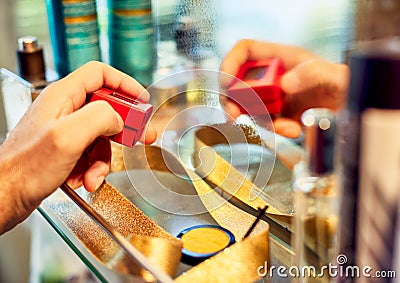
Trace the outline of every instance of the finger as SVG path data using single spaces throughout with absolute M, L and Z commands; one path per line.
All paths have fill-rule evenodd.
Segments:
M 52 84 L 45 89 L 38 98 L 38 101 L 44 100 L 47 106 L 47 112 L 58 117 L 68 114 L 80 108 L 85 102 L 87 94 L 97 90 L 102 87 L 106 87 L 132 96 L 139 99 L 144 102 L 149 102 L 149 94 L 136 80 L 129 76 L 106 64 L 98 62 L 89 62 L 70 74 L 66 77 Z
M 103 138 L 98 138 L 95 142 L 93 149 L 88 153 L 89 157 L 89 165 L 87 169 L 83 174 L 83 184 L 86 189 L 90 192 L 94 191 L 102 184 L 109 172 L 111 163 L 111 148 L 110 141 Z
M 103 86 L 138 98 L 144 102 L 148 102 L 150 97 L 149 94 L 140 83 L 128 75 L 106 64 L 93 61 L 84 65 L 75 72 L 66 77 L 67 82 L 77 86 L 76 82 L 78 81 L 81 88 L 83 87 L 85 93 L 90 93 L 97 90 Z
M 102 161 L 95 161 L 88 169 L 84 174 L 83 177 L 83 185 L 88 192 L 93 192 L 99 188 L 104 181 L 110 169 L 109 164 L 106 163 Z
M 65 181 L 68 186 L 75 190 L 83 185 L 82 176 L 74 176 L 76 177 L 69 176 Z
M 83 152 L 98 136 L 108 136 L 116 134 L 123 130 L 123 120 L 115 110 L 105 101 L 96 101 L 88 104 L 67 116 L 59 119 L 58 124 L 59 130 L 61 137 L 59 138 L 65 140 L 65 143 L 72 140 L 73 142 L 68 145 L 70 151 L 77 152 Z
M 156 141 L 157 135 L 157 131 L 151 126 L 147 126 L 144 131 L 139 141 L 142 143 L 147 144 L 151 144 Z
M 293 94 L 302 92 L 313 89 L 317 87 L 323 87 L 329 90 L 333 93 L 343 93 L 347 91 L 349 80 L 350 72 L 348 67 L 343 64 L 336 64 L 320 59 L 312 59 L 306 61 L 284 74 L 281 80 L 281 86 L 286 94 Z
M 294 119 L 292 119 L 284 117 L 277 117 L 273 122 L 275 132 L 278 134 L 288 138 L 296 139 L 297 138 L 301 135 L 301 127 L 299 122 Z
M 83 155 L 78 161 L 69 175 L 66 179 L 66 183 L 73 189 L 77 189 L 83 185 L 83 172 L 87 171 L 88 166 L 88 162 L 87 158 L 88 157 Z
M 246 39 L 238 42 L 225 57 L 221 65 L 221 71 L 232 75 L 237 75 L 238 72 L 241 65 L 250 60 L 258 60 L 275 57 L 281 58 L 287 71 L 303 61 L 318 57 L 305 49 L 299 47 L 272 43 Z

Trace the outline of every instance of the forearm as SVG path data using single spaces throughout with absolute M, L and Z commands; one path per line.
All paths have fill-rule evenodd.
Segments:
M 28 204 L 24 202 L 24 198 L 22 196 L 25 183 L 25 176 L 21 176 L 21 172 L 18 172 L 18 162 L 6 154 L 5 150 L 0 147 L 0 235 L 5 232 L 11 229 L 26 218 L 35 208 L 35 204 Z
M 35 135 L 31 132 L 26 134 L 31 137 L 29 143 L 21 142 L 23 136 L 18 129 L 14 129 L 0 147 L 0 235 L 9 230 L 21 222 L 40 205 L 41 201 L 50 194 L 58 186 L 53 183 L 49 183 L 46 179 L 57 173 L 61 169 L 54 166 L 54 170 L 52 173 L 44 167 L 53 161 L 49 159 L 50 154 L 47 152 L 51 150 L 49 145 L 42 141 L 50 139 L 41 131 L 36 131 Z

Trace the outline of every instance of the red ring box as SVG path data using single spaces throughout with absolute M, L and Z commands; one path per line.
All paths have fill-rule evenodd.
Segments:
M 281 112 L 284 102 L 284 94 L 282 91 L 280 84 L 280 80 L 285 71 L 282 60 L 279 58 L 272 58 L 268 59 L 255 61 L 248 61 L 241 66 L 235 80 L 231 84 L 228 88 L 228 96 L 239 105 L 241 112 L 255 116 L 264 114 L 268 112 L 270 114 L 278 114 Z
M 133 147 L 142 135 L 145 127 L 151 115 L 153 108 L 152 104 L 143 103 L 131 96 L 113 91 L 105 88 L 103 88 L 88 95 L 87 103 L 100 100 L 104 100 L 108 102 L 116 112 L 118 112 L 124 122 L 124 126 L 123 131 L 115 135 L 106 137 L 113 141 L 129 147 Z

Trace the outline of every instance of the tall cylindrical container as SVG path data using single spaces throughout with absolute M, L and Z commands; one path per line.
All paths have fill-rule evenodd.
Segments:
M 62 77 L 73 71 L 85 63 L 92 60 L 101 60 L 99 38 L 99 30 L 97 18 L 96 0 L 47 0 L 47 6 L 49 22 L 49 27 L 56 70 L 61 78 Z
M 152 82 L 152 78 L 155 54 L 154 33 L 151 4 L 151 0 L 132 1 L 134 0 L 109 0 L 109 42 L 110 64 L 116 68 L 130 75 L 144 85 L 150 85 Z
M 356 266 L 360 269 L 366 266 L 370 266 L 374 272 L 393 269 L 393 250 L 396 221 L 396 214 L 400 192 L 400 165 L 399 161 L 400 149 L 400 40 L 396 38 L 388 38 L 357 48 L 349 54 L 349 63 L 351 71 L 351 79 L 347 107 L 340 117 L 339 125 L 339 131 L 341 139 L 341 189 L 343 193 L 340 220 L 340 254 L 346 257 L 346 261 L 342 268 L 346 270 Z M 338 282 L 353 282 L 357 279 L 345 272 L 340 274 Z M 359 280 L 363 282 L 372 279 L 362 275 Z
M 334 154 L 336 130 L 334 111 L 324 108 L 314 108 L 305 111 L 301 118 L 305 137 L 304 142 L 304 159 L 295 166 L 295 179 L 293 183 L 293 188 L 295 195 L 295 222 L 294 245 L 296 257 L 295 265 L 300 272 L 293 278 L 292 282 L 332 282 L 333 278 L 328 270 L 324 270 L 336 257 L 336 229 L 338 218 L 338 194 L 335 170 Z

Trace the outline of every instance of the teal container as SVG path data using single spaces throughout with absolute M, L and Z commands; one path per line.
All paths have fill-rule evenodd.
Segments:
M 82 1 L 74 0 L 46 0 L 50 34 L 55 64 L 55 68 L 61 78 L 68 74 L 87 62 L 92 60 L 101 61 L 101 56 L 99 38 L 99 30 L 97 18 L 96 0 L 90 0 Z
M 111 0 L 111 9 L 114 10 L 146 10 L 151 9 L 151 1 L 147 0 L 138 0 L 134 1 L 130 0 Z
M 154 32 L 151 5 L 151 1 L 119 1 L 111 0 L 110 4 L 109 23 L 109 50 L 110 64 L 116 68 L 132 76 L 142 84 L 146 86 L 151 84 L 153 74 L 155 53 Z

